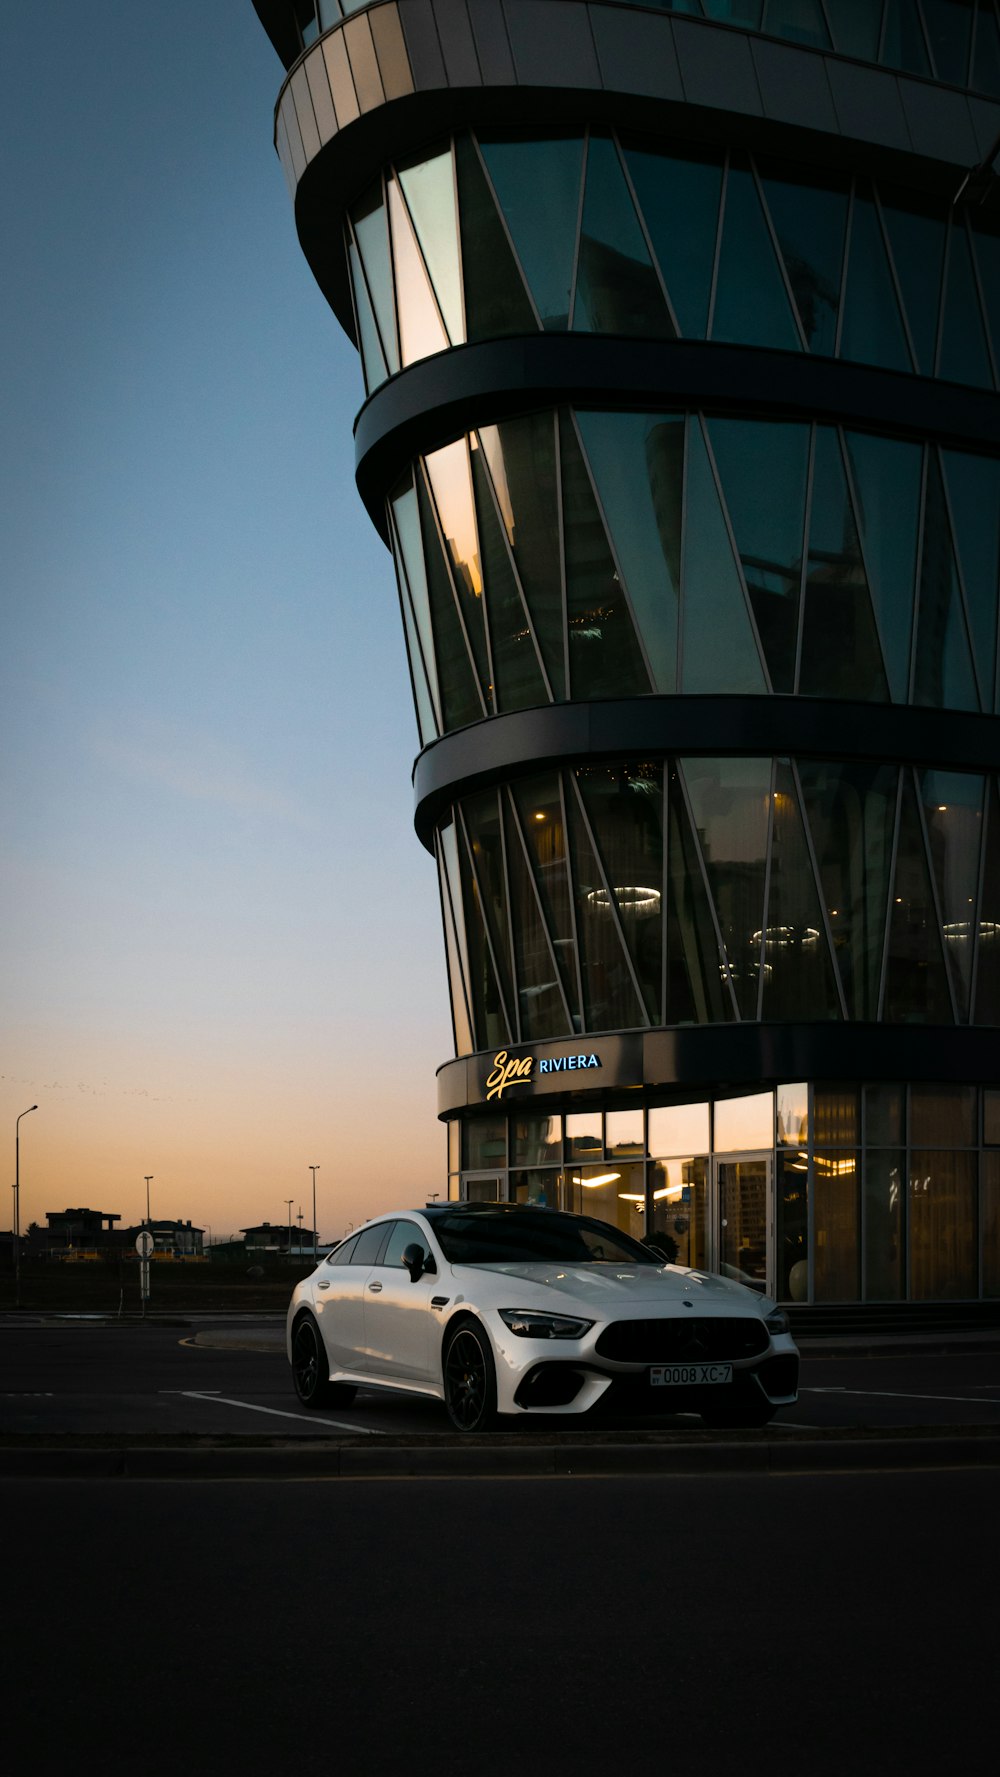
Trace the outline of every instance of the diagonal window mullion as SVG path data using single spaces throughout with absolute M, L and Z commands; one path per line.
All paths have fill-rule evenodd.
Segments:
M 888 668 L 888 655 L 878 616 L 877 602 L 873 588 L 875 584 L 866 554 L 860 507 L 853 481 L 851 460 L 843 430 L 840 426 L 835 427 L 851 517 L 857 539 L 857 544 L 865 579 L 876 639 L 883 671 L 891 702 L 891 680 Z
M 882 1022 L 884 1013 L 888 972 L 888 963 L 891 939 L 893 909 L 904 794 L 904 769 L 900 767 L 897 771 L 896 805 L 887 876 L 887 896 L 884 919 L 883 945 L 876 1018 L 876 1022 Z
M 556 956 L 552 937 L 539 891 L 535 873 L 514 797 L 509 786 L 505 786 L 503 790 L 519 842 L 525 870 L 542 930 L 566 1019 L 567 1032 L 571 1032 L 575 1029 L 573 1015 L 566 996 L 562 970 Z
M 772 756 L 769 784 L 767 833 L 765 844 L 765 865 L 762 902 L 762 926 L 758 959 L 758 974 L 755 1016 L 757 1022 L 761 1022 L 763 1017 L 764 982 L 767 963 L 767 938 L 770 915 L 770 899 L 772 868 L 772 856 L 775 827 L 774 809 L 777 777 L 777 759 Z
M 721 477 L 717 465 L 704 413 L 698 412 L 697 419 L 700 428 L 731 553 L 767 691 L 773 691 L 770 673 L 747 584 L 742 561 L 728 509 Z
M 512 885 L 507 852 L 507 837 L 501 788 L 497 787 L 494 793 L 497 800 L 497 812 L 507 925 L 507 937 L 510 959 L 510 974 L 514 1003 L 516 1039 L 519 1045 L 523 1040 L 521 1013 L 521 991 L 514 933 L 512 902 Z
M 715 242 L 705 334 L 706 339 L 712 339 L 720 261 L 721 256 L 731 154 L 728 148 L 725 154 L 721 178 Z
M 823 931 L 831 964 L 842 1018 L 846 1021 L 850 1016 L 836 953 L 822 881 L 806 807 L 806 802 L 796 759 L 792 758 L 790 764 L 801 824 L 804 835 L 818 903 L 823 923 Z
M 638 619 L 623 566 L 620 560 L 576 417 L 575 410 L 569 409 L 569 417 L 586 472 L 588 483 L 604 532 L 605 541 L 616 571 L 623 596 L 651 689 L 657 690 L 657 680 L 649 657 L 646 639 Z
M 504 977 L 498 963 L 491 930 L 491 924 L 486 911 L 488 903 L 475 859 L 475 851 L 470 841 L 463 811 L 460 804 L 455 805 L 456 830 L 463 845 L 478 897 L 485 939 L 507 1030 L 511 1035 L 511 1041 L 518 1027 L 511 1015 L 504 989 Z
M 458 976 L 457 986 L 461 993 L 473 1049 L 477 1042 L 475 1022 L 472 1015 L 468 985 L 465 980 L 451 891 L 443 845 L 438 834 L 436 845 L 442 917 L 446 939 L 446 950 Z M 463 1053 L 455 1016 L 455 993 L 453 984 L 451 999 L 452 1020 L 456 1054 Z
M 387 502 L 387 513 L 390 532 L 390 540 L 397 566 L 397 580 L 401 608 L 405 599 L 411 613 L 411 622 L 407 623 L 405 609 L 400 611 L 406 636 L 412 636 L 438 736 L 445 732 L 437 687 L 428 671 L 406 564 L 390 502 Z M 416 675 L 414 663 L 410 661 L 408 649 L 408 660 L 415 704 L 419 713 L 419 701 L 416 694 L 415 679 Z
M 953 966 L 947 955 L 942 906 L 927 827 L 922 789 L 917 768 L 906 766 L 903 773 L 910 775 L 916 806 L 916 811 L 923 851 L 924 864 L 929 884 L 936 928 L 937 946 L 947 984 L 953 1023 L 957 1026 L 961 1024 L 953 974 Z
M 714 896 L 709 879 L 686 780 L 682 759 L 678 757 L 676 761 L 677 775 L 690 834 L 698 862 L 706 903 L 709 909 L 716 940 L 720 965 L 729 991 L 734 1021 L 741 1022 L 741 1017 L 733 981 L 728 951 L 723 938 Z
M 426 463 L 421 459 L 420 465 L 425 493 L 434 522 L 435 534 L 446 575 L 482 713 L 484 717 L 494 713 L 487 708 L 478 665 L 468 632 L 455 581 L 449 552 L 445 544 L 443 530 Z
M 974 913 L 974 924 L 972 970 L 972 984 L 969 1007 L 969 1020 L 970 1026 L 976 1022 L 979 993 L 979 960 L 981 927 L 984 916 L 985 881 L 989 842 L 990 817 L 996 794 L 994 774 L 988 772 L 983 774 L 982 827 L 980 839 L 980 852 Z
M 493 181 L 481 150 L 476 136 L 470 132 L 470 139 L 490 197 L 493 203 L 495 211 L 539 330 L 543 331 L 543 324 L 522 263 L 518 253 Z
M 557 773 L 563 829 L 565 837 L 565 860 L 568 888 L 570 917 L 574 948 L 574 962 L 581 1028 L 584 1032 L 587 1028 L 587 1004 L 583 988 L 582 957 L 577 910 L 576 885 L 573 858 L 573 846 L 571 841 L 566 801 L 565 772 L 560 769 Z
M 748 156 L 752 178 L 786 295 L 803 350 L 809 354 L 811 348 L 799 312 L 776 231 L 753 154 Z
M 847 287 L 852 243 L 856 185 L 856 178 L 852 176 L 848 196 L 848 205 L 844 231 L 843 254 L 838 302 L 838 309 L 833 356 L 839 360 L 842 346 Z
M 923 572 L 929 465 L 928 460 L 929 452 L 926 444 L 922 449 L 920 491 L 917 526 L 917 546 L 915 566 L 911 636 L 911 651 L 907 701 L 912 702 L 914 696 L 920 621 L 920 600 Z
M 418 230 L 404 190 L 403 183 L 395 166 L 390 170 L 397 196 L 404 212 L 407 225 L 410 231 L 415 249 L 429 289 L 437 316 L 448 344 L 453 346 L 465 342 L 452 340 L 450 328 L 446 319 L 436 285 L 426 259 Z
M 401 367 L 403 363 L 402 344 L 398 294 L 398 276 L 389 207 L 389 196 L 386 177 L 383 172 L 379 177 L 382 194 L 382 212 L 387 243 L 390 278 L 390 297 L 395 337 L 395 348 L 394 353 L 396 365 Z M 364 258 L 359 249 L 359 255 L 364 266 Z
M 619 165 L 622 170 L 649 257 L 660 286 L 660 290 L 677 337 L 683 337 L 669 292 L 666 285 L 665 276 L 659 263 L 627 162 L 627 158 L 623 150 L 616 130 L 612 129 L 611 135 L 617 153 Z
M 951 547 L 951 551 L 957 579 L 960 605 L 964 624 L 967 646 L 980 708 L 988 714 L 992 708 L 992 686 L 987 696 L 980 680 L 980 668 L 977 662 L 977 651 L 973 645 L 973 633 L 966 591 L 964 574 L 952 509 L 947 479 L 938 446 L 928 443 L 927 450 L 936 452 L 938 476 L 940 480 Z
M 574 248 L 572 264 L 570 289 L 571 293 L 567 325 L 567 330 L 572 331 L 574 325 L 583 215 L 585 200 L 589 159 L 590 130 L 588 125 L 584 132 L 581 159 L 580 179 Z
M 618 942 L 625 960 L 633 990 L 644 1021 L 647 1026 L 651 1023 L 643 994 L 634 966 L 630 948 L 625 938 L 616 897 L 606 869 L 575 773 L 571 771 L 570 776 L 573 794 L 601 880 L 602 886 L 608 898 L 608 909 Z
M 993 329 L 990 323 L 991 319 L 980 275 L 978 260 L 975 248 L 975 239 L 970 223 L 967 206 L 962 205 L 961 218 L 965 230 L 972 276 L 980 314 L 980 322 L 986 346 L 993 382 L 994 390 L 1000 385 L 1000 375 L 998 375 L 998 364 L 993 342 Z M 959 215 L 956 211 L 956 222 Z
M 508 563 L 515 583 L 543 682 L 550 701 L 556 701 L 535 630 L 530 610 L 511 545 L 506 522 L 500 504 L 494 483 L 488 456 L 478 431 L 476 435 L 482 469 L 492 502 Z
M 807 458 L 806 486 L 804 503 L 802 548 L 798 604 L 798 620 L 793 687 L 796 694 L 799 688 L 805 621 L 805 608 L 809 566 L 809 543 L 812 513 L 812 501 L 815 466 L 816 425 L 812 424 L 810 430 Z
M 552 414 L 559 555 L 560 582 L 562 617 L 564 682 L 568 698 L 571 692 L 568 605 L 568 591 L 561 441 L 558 408 Z
M 877 181 L 872 180 L 872 199 L 879 229 L 890 272 L 890 276 L 903 328 L 906 345 L 914 372 L 919 372 L 919 360 L 916 350 L 900 280 L 897 271 L 891 242 L 890 233 L 885 220 Z

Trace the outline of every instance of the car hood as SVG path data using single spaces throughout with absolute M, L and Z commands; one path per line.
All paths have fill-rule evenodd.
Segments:
M 687 1302 L 706 1313 L 739 1316 L 766 1314 L 763 1297 L 733 1281 L 711 1274 L 674 1266 L 654 1267 L 591 1263 L 579 1265 L 547 1262 L 452 1266 L 457 1285 L 468 1279 L 466 1292 L 472 1301 L 482 1299 L 481 1279 L 495 1279 L 496 1290 L 490 1292 L 497 1306 L 553 1308 L 571 1303 L 618 1316 L 632 1308 L 642 1313 L 658 1308 L 668 1311 Z M 517 1301 L 511 1296 L 509 1285 L 522 1285 Z M 510 1298 L 500 1304 L 500 1295 Z

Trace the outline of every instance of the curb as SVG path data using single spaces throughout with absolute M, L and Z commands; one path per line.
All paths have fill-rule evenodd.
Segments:
M 774 1477 L 808 1473 L 872 1472 L 881 1470 L 985 1468 L 1000 1467 L 1000 1434 L 961 1431 L 949 1437 L 905 1436 L 866 1438 L 720 1441 L 702 1444 L 533 1445 L 475 1444 L 408 1447 L 404 1445 L 311 1443 L 287 1446 L 201 1446 L 194 1448 L 11 1448 L 0 1450 L 0 1479 L 211 1480 L 522 1478 L 728 1475 L 737 1473 Z

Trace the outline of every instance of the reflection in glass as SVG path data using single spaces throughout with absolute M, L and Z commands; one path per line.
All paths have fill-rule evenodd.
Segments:
M 973 958 L 976 934 L 975 910 L 978 887 L 982 833 L 984 779 L 974 774 L 931 771 L 918 776 L 927 829 L 930 853 L 943 923 L 943 937 L 961 1022 L 968 1022 L 971 997 Z
M 490 480 L 484 467 L 483 453 L 472 436 L 471 461 L 491 657 L 494 674 L 494 700 L 499 713 L 549 702 L 548 694 L 521 592 L 512 566 L 503 525 L 497 511 Z
M 881 1150 L 868 1148 L 865 1154 L 863 1202 L 864 1226 L 864 1299 L 868 1301 L 898 1301 L 905 1297 L 905 1248 L 903 1238 L 903 1181 L 905 1177 L 905 1152 L 901 1150 Z
M 580 411 L 576 416 L 589 465 L 658 691 L 671 692 L 676 689 L 677 644 L 680 586 L 681 508 L 683 477 L 684 417 L 623 412 L 599 413 Z
M 571 694 L 575 699 L 644 694 L 652 688 L 626 598 L 609 546 L 571 418 L 560 415 L 559 429 L 563 496 L 563 532 Z
M 893 702 L 906 702 L 909 681 L 923 447 L 898 439 L 857 432 L 846 434 L 848 458 L 853 478 L 862 543 Z
M 603 1148 L 603 1135 L 602 1118 L 599 1112 L 568 1113 L 565 1119 L 566 1159 L 578 1160 L 601 1155 Z
M 479 340 L 514 333 L 529 333 L 537 330 L 537 321 L 497 211 L 474 144 L 466 134 L 455 139 L 455 154 L 463 253 L 462 260 L 467 336 L 469 340 Z
M 774 1146 L 774 1093 L 766 1092 L 736 1098 L 716 1100 L 714 1108 L 714 1151 L 719 1152 L 732 1152 L 742 1150 L 769 1149 Z
M 644 1165 L 631 1166 L 620 1163 L 615 1164 L 579 1165 L 567 1169 L 565 1175 L 566 1197 L 565 1207 L 573 1213 L 590 1216 L 641 1238 L 644 1230 Z
M 918 370 L 923 375 L 934 376 L 938 318 L 940 310 L 946 219 L 942 212 L 927 213 L 932 201 L 926 193 L 918 199 L 911 193 L 882 185 L 880 192 L 883 218 L 901 291 Z
M 971 29 L 974 13 L 974 0 L 922 0 L 924 18 L 928 31 L 931 50 L 938 78 L 956 85 L 966 85 L 969 57 Z
M 894 1147 L 902 1145 L 906 1138 L 904 1100 L 904 1088 L 900 1086 L 882 1085 L 870 1085 L 865 1088 L 865 1139 L 867 1147 L 884 1146 Z
M 992 389 L 993 380 L 973 269 L 970 245 L 964 217 L 960 214 L 953 218 L 949 234 L 945 295 L 942 322 L 938 374 L 950 380 Z
M 841 1010 L 823 917 L 789 761 L 780 759 L 775 762 L 770 863 L 763 951 L 763 990 L 761 1016 L 765 1019 L 839 1019 Z
M 647 766 L 611 765 L 578 769 L 576 774 L 610 891 L 651 1023 L 659 1023 L 662 986 L 662 887 L 663 883 L 662 768 L 658 761 Z M 603 894 L 597 893 L 594 910 L 606 913 Z
M 531 1167 L 560 1162 L 562 1151 L 561 1117 L 529 1113 L 512 1116 L 510 1130 L 510 1164 Z
M 808 1162 L 805 1154 L 784 1152 L 777 1156 L 776 1209 L 777 1274 L 776 1293 L 778 1301 L 807 1302 L 809 1293 L 808 1260 L 808 1211 L 807 1192 Z
M 591 134 L 588 145 L 586 179 L 572 324 L 574 330 L 674 337 L 675 333 L 613 142 L 607 136 Z
M 838 434 L 832 427 L 817 426 L 815 436 L 807 582 L 803 614 L 799 692 L 804 695 L 887 701 L 888 690 L 852 505 L 850 501 Z
M 911 1299 L 963 1300 L 978 1295 L 976 1154 L 916 1149 L 910 1155 L 909 1200 L 910 1291 Z
M 623 144 L 625 159 L 682 334 L 687 337 L 704 338 L 706 334 L 722 180 L 722 157 L 707 151 L 677 149 L 671 153 L 628 143 Z
M 523 1041 L 553 1038 L 572 1034 L 573 1022 L 566 1005 L 559 974 L 526 859 L 520 826 L 508 802 L 506 793 L 502 792 L 507 871 L 510 890 L 520 1028 Z
M 806 1147 L 809 1136 L 808 1083 L 780 1084 L 776 1090 L 776 1139 L 779 1146 Z
M 462 811 L 471 849 L 471 860 L 491 939 L 491 949 L 508 1009 L 513 1014 L 515 1010 L 512 977 L 511 941 L 503 840 L 500 824 L 498 794 L 493 789 L 463 798 Z
M 825 0 L 826 9 L 832 30 L 835 48 L 839 53 L 856 57 L 861 60 L 877 61 L 882 8 L 879 0 Z
M 377 318 L 380 336 L 389 371 L 393 373 L 399 369 L 394 313 L 393 282 L 381 181 L 377 181 L 352 213 L 353 227 Z
M 982 1295 L 986 1298 L 997 1298 L 1000 1294 L 1000 1153 L 983 1153 L 980 1159 Z
M 1000 97 L 1000 27 L 992 0 L 979 0 L 974 51 L 974 60 L 971 84 L 979 90 Z
M 544 329 L 565 330 L 568 325 L 584 143 L 580 136 L 556 136 L 541 140 L 491 140 L 480 136 L 480 148 Z
M 388 373 L 356 244 L 351 239 L 348 251 L 351 280 L 358 330 L 358 342 L 361 354 L 366 393 L 387 379 Z
M 684 1104 L 649 1108 L 648 1114 L 648 1151 L 654 1156 L 668 1156 L 689 1153 L 707 1153 L 710 1147 L 709 1128 L 709 1105 L 704 1103 Z
M 590 1031 L 640 1027 L 647 1023 L 619 933 L 617 903 L 594 853 L 580 802 L 575 776 L 567 773 L 567 806 L 576 908 L 576 919 L 585 1007 L 585 1026 Z
M 554 414 L 542 412 L 481 429 L 478 437 L 490 471 L 501 511 L 505 516 L 515 561 L 554 698 L 561 702 L 566 696 L 564 621 Z
M 895 878 L 891 910 L 883 1016 L 888 1022 L 952 1024 L 954 1018 L 941 947 L 941 930 L 930 881 L 915 794 L 909 771 L 904 771 Z
M 553 949 L 564 995 L 570 1007 L 573 1030 L 582 1030 L 577 952 L 569 876 L 569 866 L 559 777 L 554 773 L 515 781 L 511 787 L 547 928 L 552 937 Z
M 461 930 L 464 941 L 464 925 L 460 909 L 457 917 L 452 901 L 445 863 L 444 848 L 439 844 L 439 867 L 441 899 L 456 1051 L 456 1055 L 460 1056 L 472 1053 L 476 1046 L 473 1035 L 467 990 L 458 931 Z
M 753 174 L 744 157 L 735 154 L 730 160 L 725 191 L 723 231 L 711 331 L 713 340 L 801 351 L 800 340 Z
M 646 1151 L 644 1132 L 644 1112 L 639 1110 L 610 1111 L 605 1114 L 605 1135 L 606 1153 L 610 1159 L 642 1157 Z
M 772 684 L 776 693 L 792 693 L 794 686 L 809 441 L 808 426 L 764 421 L 711 419 L 708 430 Z
M 517 1040 L 516 1027 L 504 1003 L 498 980 L 477 874 L 473 870 L 465 836 L 460 830 L 458 850 L 468 952 L 469 982 L 473 1019 L 477 1034 L 477 1047 L 496 1049 Z
M 443 726 L 440 693 L 438 684 L 430 608 L 417 498 L 412 479 L 408 476 L 400 491 L 392 497 L 391 504 L 402 568 L 401 583 L 405 575 L 419 638 L 419 645 L 434 711 L 434 723 L 439 733 Z M 414 679 L 418 675 L 414 664 Z
M 723 1276 L 760 1292 L 767 1288 L 768 1176 L 770 1162 L 766 1159 L 717 1161 L 718 1195 L 720 1218 L 720 1271 Z
M 816 1142 L 823 1146 L 855 1146 L 859 1140 L 859 1108 L 858 1089 L 853 1086 L 817 1086 L 814 1090 L 814 1134 Z
M 886 65 L 920 75 L 930 75 L 931 69 L 920 19 L 911 0 L 886 0 L 886 10 L 881 51 L 881 58 Z
M 408 587 L 401 552 L 397 545 L 395 549 L 398 588 L 417 717 L 421 746 L 429 744 L 439 733 L 431 702 L 426 672 L 418 638 L 411 597 Z
M 706 1268 L 708 1260 L 707 1223 L 707 1158 L 700 1155 L 661 1160 L 650 1168 L 652 1204 L 652 1224 L 650 1242 L 662 1252 L 669 1263 L 700 1269 Z
M 843 177 L 822 175 L 819 171 L 797 174 L 793 169 L 759 161 L 762 184 L 806 340 L 812 352 L 833 357 L 835 350 L 842 264 L 848 207 L 849 182 Z
M 914 1083 L 910 1089 L 910 1141 L 913 1146 L 928 1147 L 974 1147 L 977 1142 L 977 1094 L 974 1086 Z
M 962 599 L 937 453 L 932 449 L 926 453 L 925 507 L 918 604 L 913 693 L 913 702 L 930 706 L 976 710 L 978 702 Z
M 818 1302 L 856 1301 L 859 1297 L 859 1192 L 860 1176 L 857 1152 L 843 1149 L 821 1149 L 817 1147 L 813 1157 L 813 1194 L 812 1209 L 814 1252 L 814 1300 Z
M 803 761 L 799 761 L 799 776 L 837 962 L 850 1017 L 871 1020 L 878 1017 L 880 982 L 890 884 L 891 852 L 897 800 L 898 772 L 896 766 Z
M 983 709 L 993 710 L 997 630 L 998 585 L 1000 581 L 1000 459 L 945 450 L 940 454 L 973 639 L 973 653 Z
M 402 363 L 408 365 L 424 357 L 447 348 L 449 343 L 419 251 L 407 212 L 395 180 L 390 180 L 388 191 Z
M 476 1170 L 506 1164 L 506 1119 L 502 1116 L 466 1117 L 462 1124 L 462 1169 Z
M 843 305 L 840 356 L 886 367 L 909 371 L 912 367 L 876 207 L 868 185 L 857 181 L 852 208 L 847 281 Z
M 454 443 L 428 455 L 425 460 L 454 584 L 477 669 L 485 707 L 490 710 L 493 704 L 492 674 L 486 635 L 482 596 L 483 586 L 467 440 L 463 437 Z
M 435 518 L 422 476 L 418 474 L 416 484 L 430 607 L 445 730 L 449 730 L 479 719 L 485 712 L 473 672 L 465 634 L 456 605 L 450 577 L 445 564 Z
M 423 157 L 407 166 L 398 166 L 397 173 L 452 345 L 461 343 L 465 337 L 463 314 L 454 173 L 450 148 L 430 158 Z
M 771 787 L 771 759 L 692 759 L 682 762 L 696 828 L 742 1017 L 756 1019 L 763 925 L 765 867 Z
M 512 1171 L 509 1176 L 509 1201 L 556 1209 L 564 1207 L 564 1177 L 560 1170 L 553 1167 L 528 1171 Z
M 667 856 L 668 862 L 666 998 L 664 1021 L 671 1024 L 721 1022 L 734 1018 L 735 1012 L 728 966 L 715 925 L 711 905 L 703 879 L 700 856 L 678 772 L 674 766 L 669 771 Z
M 764 693 L 766 685 L 741 583 L 706 447 L 700 418 L 691 415 L 688 426 L 686 506 L 684 545 L 682 643 L 682 688 L 684 692 Z

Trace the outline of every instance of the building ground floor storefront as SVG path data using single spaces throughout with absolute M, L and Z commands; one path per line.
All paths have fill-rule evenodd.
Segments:
M 724 1088 L 683 1097 L 641 1085 L 627 1093 L 595 1091 L 591 1083 L 610 1059 L 612 1073 L 618 1059 L 599 1038 L 559 1069 L 581 1086 L 540 1096 L 539 1056 L 469 1058 L 475 1100 L 476 1060 L 482 1061 L 480 1102 L 448 1107 L 449 1198 L 545 1204 L 592 1215 L 655 1242 L 671 1261 L 722 1273 L 787 1303 L 884 1303 L 1000 1299 L 1000 1087 L 929 1081 L 789 1082 L 755 1090 Z

